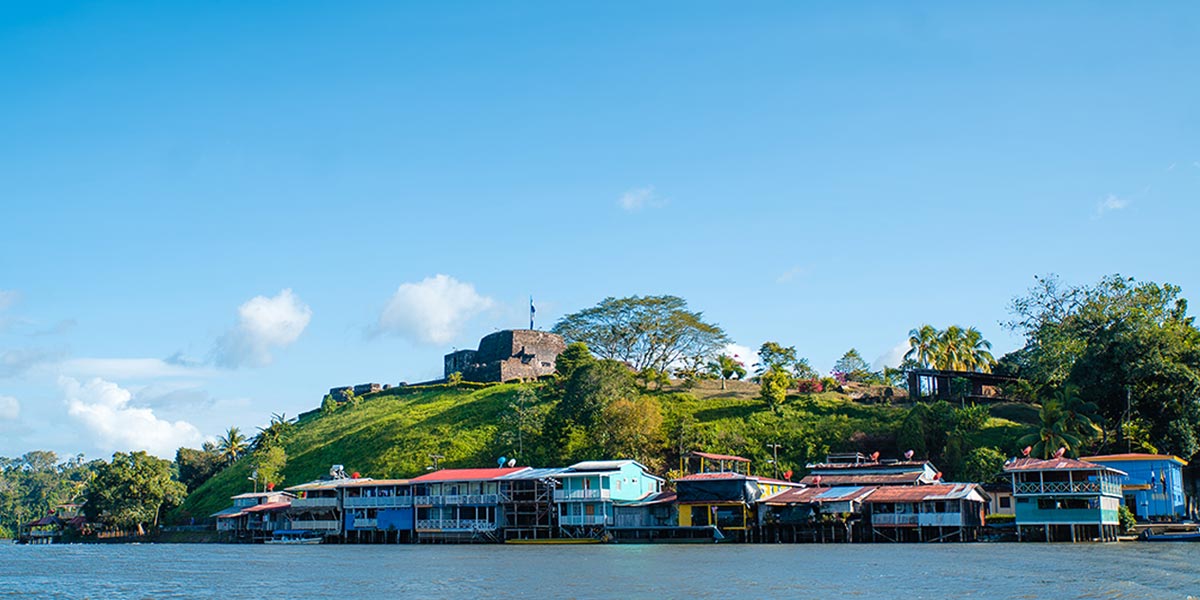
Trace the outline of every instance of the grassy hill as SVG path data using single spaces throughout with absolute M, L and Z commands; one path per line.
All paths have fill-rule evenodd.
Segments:
M 437 385 L 424 389 L 400 388 L 365 396 L 360 405 L 327 415 L 312 414 L 301 419 L 285 446 L 288 456 L 283 487 L 322 477 L 332 464 L 345 464 L 346 470 L 374 478 L 415 476 L 425 472 L 431 454 L 441 454 L 443 467 L 491 467 L 499 455 L 513 456 L 513 449 L 499 442 L 498 423 L 523 384 L 506 384 L 477 389 L 455 389 Z M 691 390 L 676 386 L 649 393 L 658 403 L 664 418 L 652 466 L 664 474 L 676 464 L 679 447 L 739 454 L 753 459 L 756 472 L 770 473 L 768 443 L 781 443 L 780 460 L 783 469 L 802 470 L 805 463 L 822 459 L 828 451 L 880 451 L 886 456 L 898 454 L 894 437 L 907 408 L 902 405 L 861 403 L 837 392 L 790 397 L 778 413 L 771 412 L 757 397 L 758 385 L 733 381 L 722 391 L 718 382 L 704 382 Z M 176 518 L 202 518 L 229 505 L 229 496 L 251 490 L 250 461 L 240 460 L 195 490 L 177 513 Z M 1002 404 L 991 406 L 991 417 L 976 442 L 1008 450 L 1025 431 L 1037 412 L 1029 406 Z

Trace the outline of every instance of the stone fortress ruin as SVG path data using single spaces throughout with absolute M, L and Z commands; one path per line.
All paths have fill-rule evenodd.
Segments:
M 460 373 L 464 381 L 483 382 L 503 382 L 535 379 L 555 373 L 555 360 L 565 349 L 565 342 L 561 336 L 549 332 L 526 329 L 497 331 L 482 338 L 477 349 L 462 349 L 444 356 L 444 376 L 448 378 L 455 373 Z

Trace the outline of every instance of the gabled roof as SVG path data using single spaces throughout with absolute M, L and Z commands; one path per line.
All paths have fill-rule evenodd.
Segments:
M 665 492 L 652 493 L 640 499 L 633 501 L 616 501 L 613 503 L 619 506 L 634 507 L 649 506 L 676 502 L 677 494 L 671 491 L 663 491 Z
M 880 503 L 933 501 L 938 500 L 968 500 L 985 501 L 987 497 L 978 484 L 970 483 L 947 483 L 918 486 L 880 486 L 866 498 L 865 502 L 871 504 Z
M 236 507 L 228 507 L 210 515 L 210 517 L 219 518 L 226 518 L 239 516 L 244 514 L 242 508 Z
M 1066 457 L 1048 459 L 1026 458 L 1011 459 L 1003 465 L 1006 472 L 1023 471 L 1045 471 L 1049 470 L 1060 471 L 1108 471 L 1123 475 L 1128 475 L 1124 472 L 1099 463 L 1091 463 Z
M 428 473 L 410 480 L 416 482 L 474 481 L 492 480 L 507 475 L 523 471 L 530 470 L 530 467 L 513 467 L 509 468 L 489 468 L 467 469 L 443 469 Z
M 1081 457 L 1081 461 L 1102 463 L 1111 462 L 1136 461 L 1167 461 L 1174 462 L 1182 466 L 1187 466 L 1189 462 L 1177 456 L 1142 453 L 1124 453 L 1122 454 L 1115 454 Z

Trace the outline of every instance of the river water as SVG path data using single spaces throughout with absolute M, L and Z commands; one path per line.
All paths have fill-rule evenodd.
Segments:
M 1135 543 L 1108 544 L 760 545 L 447 546 L 88 545 L 16 546 L 0 543 L 0 598 L 142 599 L 187 598 L 241 599 L 304 598 L 349 600 L 363 598 L 509 598 L 559 600 L 574 598 L 718 598 L 722 599 L 807 598 L 1184 598 L 1200 596 L 1200 545 Z

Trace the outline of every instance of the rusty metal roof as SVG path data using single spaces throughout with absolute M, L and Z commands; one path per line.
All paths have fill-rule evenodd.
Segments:
M 820 476 L 820 485 L 827 486 L 897 485 L 901 486 L 917 484 L 925 474 L 922 470 L 917 472 L 899 473 L 845 474 L 823 474 L 815 475 L 811 474 L 803 478 L 800 483 L 810 486 L 817 484 L 816 478 Z
M 1086 471 L 1108 471 L 1123 475 L 1128 475 L 1124 472 L 1104 465 L 1070 458 L 1064 457 L 1050 459 L 1022 458 L 1012 459 L 1004 465 L 1005 472 L 1022 471 L 1073 470 Z
M 786 490 L 767 498 L 761 502 L 770 505 L 806 504 L 819 504 L 827 502 L 840 502 L 860 500 L 868 496 L 878 488 L 872 486 L 864 486 L 860 487 L 812 487 Z
M 743 457 L 731 455 L 726 455 L 703 452 L 698 451 L 694 451 L 687 454 L 694 456 L 712 460 L 726 461 L 743 462 L 747 463 L 752 462 L 748 459 Z
M 866 503 L 918 502 L 925 501 L 970 499 L 973 494 L 977 496 L 979 501 L 984 501 L 986 497 L 978 484 L 970 483 L 947 483 L 945 484 L 934 484 L 919 486 L 885 486 L 879 487 L 865 499 Z

